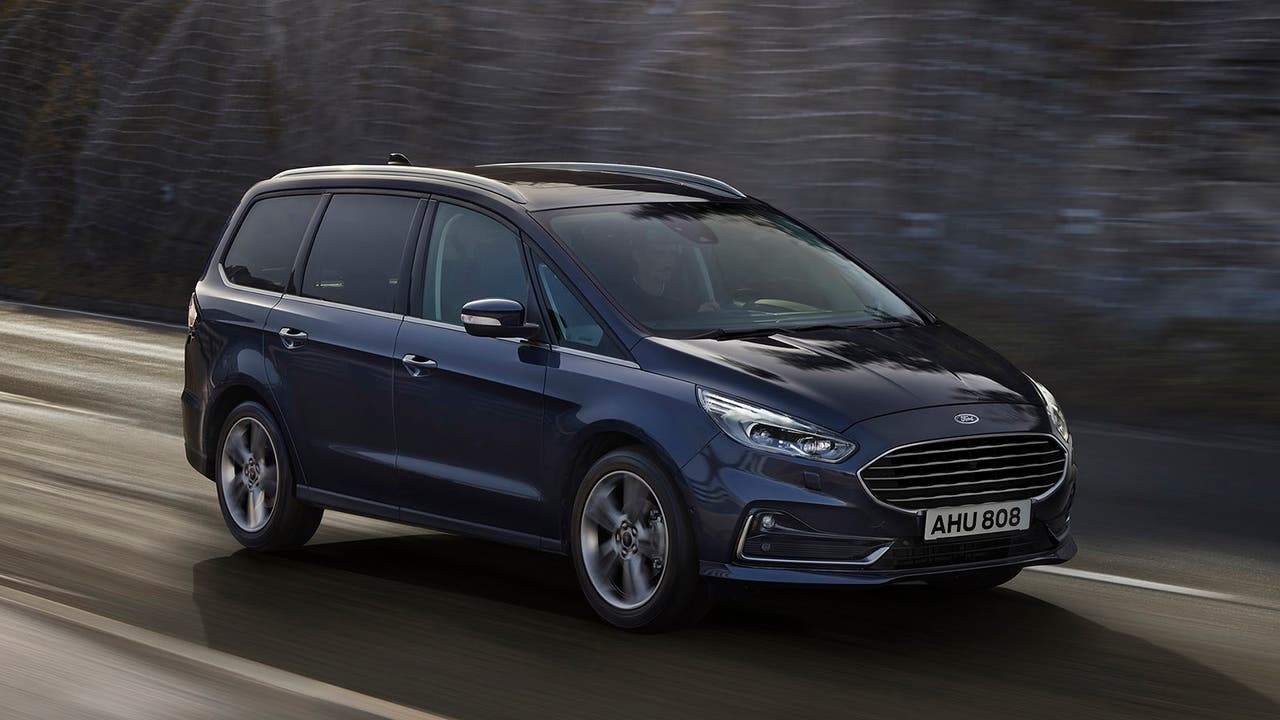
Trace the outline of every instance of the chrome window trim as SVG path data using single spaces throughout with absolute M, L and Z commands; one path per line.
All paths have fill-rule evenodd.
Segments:
M 757 563 L 774 564 L 785 564 L 815 566 L 832 566 L 865 567 L 873 564 L 883 557 L 891 548 L 894 543 L 893 539 L 876 549 L 860 560 L 852 561 L 832 561 L 774 558 L 764 558 L 744 555 L 745 540 L 753 519 L 758 515 L 772 512 L 767 510 L 757 510 L 749 513 L 739 535 L 736 551 L 736 557 L 741 560 Z
M 599 354 L 568 347 L 525 340 L 518 338 L 485 338 L 516 343 L 525 343 L 539 347 L 547 348 L 553 351 L 600 361 L 634 369 L 641 369 L 639 365 L 632 361 Z M 465 333 L 466 329 L 462 326 L 407 315 L 403 317 L 406 322 L 442 329 Z
M 582 350 L 577 348 L 567 347 L 554 344 L 550 346 L 554 351 L 574 356 L 592 359 L 634 369 L 641 369 L 637 362 Z
M 432 320 L 405 315 L 404 320 L 411 323 L 439 329 L 443 329 L 470 335 L 462 324 L 455 325 L 439 321 Z M 548 347 L 543 343 L 522 338 L 502 337 L 496 337 L 494 338 L 482 338 L 486 340 L 494 340 L 513 343 L 526 343 L 538 347 Z
M 1062 473 L 1052 486 L 1038 495 L 1028 498 L 1033 504 L 1046 498 L 1060 489 L 1070 472 L 1072 457 L 1071 448 L 1065 445 L 1055 434 L 1032 431 L 1007 431 L 1007 432 L 941 437 L 893 446 L 862 465 L 855 473 L 861 487 L 868 497 L 877 504 L 888 509 L 922 518 L 929 508 L 911 510 L 895 506 L 879 500 L 870 490 L 862 476 L 863 470 L 889 454 L 905 448 L 945 441 L 993 437 L 1004 437 L 1015 435 L 1050 437 L 1065 453 L 1064 464 Z
M 218 261 L 217 267 L 220 278 L 224 286 L 238 290 L 254 293 L 269 297 L 279 298 L 285 295 L 284 291 L 270 291 L 243 285 L 230 281 L 225 272 L 222 262 Z
M 466 332 L 465 327 L 461 324 L 454 325 L 449 323 L 411 316 L 406 314 L 404 318 L 407 322 L 441 329 L 445 329 L 466 334 L 471 334 Z M 539 346 L 546 346 L 542 343 L 530 341 L 520 338 L 497 337 L 495 338 L 483 338 L 489 340 L 494 340 L 519 343 L 524 342 Z
M 298 295 L 296 294 L 284 293 L 281 299 L 288 298 L 310 304 L 352 311 L 373 316 L 394 319 L 403 319 L 405 316 L 401 314 L 339 303 L 332 301 Z
M 425 326 L 451 330 L 465 333 L 465 329 L 461 324 L 455 325 L 439 321 L 416 317 L 406 314 L 404 317 L 406 321 Z

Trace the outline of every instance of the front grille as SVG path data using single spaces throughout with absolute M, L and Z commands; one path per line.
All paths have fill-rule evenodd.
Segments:
M 1056 543 L 1042 524 L 1037 523 L 1030 530 L 997 536 L 960 538 L 925 542 L 920 539 L 901 539 L 889 550 L 889 564 L 894 569 L 919 569 L 1016 558 L 1051 551 Z
M 859 475 L 871 494 L 881 502 L 907 510 L 912 510 L 1024 499 L 1040 495 L 1057 483 L 1064 473 L 1067 457 L 1064 448 L 1052 437 L 1035 434 L 1004 434 L 996 436 L 982 436 L 934 441 L 898 448 L 882 456 L 861 470 Z

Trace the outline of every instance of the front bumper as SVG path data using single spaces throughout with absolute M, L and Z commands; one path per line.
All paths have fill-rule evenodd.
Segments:
M 881 584 L 992 567 L 1063 563 L 1075 555 L 1076 546 L 1070 532 L 1069 515 L 1075 489 L 1076 469 L 1069 455 L 1065 475 L 1057 485 L 1032 502 L 1032 526 L 1025 531 L 924 542 L 923 513 L 890 506 L 873 499 L 856 472 L 873 459 L 895 447 L 929 440 L 1006 433 L 1052 433 L 1042 408 L 1026 405 L 981 404 L 918 409 L 867 420 L 844 433 L 859 443 L 859 450 L 844 463 L 834 465 L 804 461 L 751 450 L 724 436 L 717 437 L 683 468 L 688 502 L 695 517 L 702 575 L 751 582 L 809 584 Z M 791 526 L 773 531 L 801 529 L 768 536 L 750 519 L 771 512 Z M 954 415 L 971 412 L 982 417 L 982 428 L 956 424 Z M 777 540 L 763 545 L 762 538 Z
M 878 570 L 873 567 L 860 570 L 840 570 L 824 569 L 819 566 L 802 568 L 790 567 L 769 567 L 730 563 L 700 562 L 701 575 L 718 579 L 755 583 L 810 585 L 876 585 L 925 579 L 932 576 L 998 567 L 1061 564 L 1071 559 L 1077 552 L 1077 545 L 1069 532 L 1063 542 L 1052 550 L 1027 556 L 904 570 Z

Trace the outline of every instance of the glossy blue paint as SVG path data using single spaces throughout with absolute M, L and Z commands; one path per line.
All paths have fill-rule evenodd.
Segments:
M 551 528 L 562 526 L 580 479 L 567 470 L 573 468 L 582 451 L 594 438 L 607 434 L 629 438 L 635 443 L 643 445 L 677 476 L 681 467 L 720 431 L 697 404 L 694 385 L 686 381 L 646 371 L 631 363 L 552 350 L 547 373 L 545 417 L 540 434 L 544 456 L 544 485 L 557 488 L 544 513 Z
M 281 424 L 289 426 L 308 486 L 388 504 L 397 503 L 395 428 L 393 414 L 393 375 L 396 337 L 403 318 L 285 295 L 271 311 L 263 333 L 267 371 L 272 394 L 282 411 Z M 290 348 L 278 334 L 283 327 L 305 332 L 308 338 Z
M 639 178 L 619 182 L 616 175 L 512 168 L 475 171 L 520 189 L 527 203 L 449 180 L 352 173 L 290 176 L 258 184 L 245 195 L 196 290 L 200 318 L 187 340 L 183 424 L 189 461 L 210 476 L 217 431 L 230 402 L 252 397 L 266 404 L 281 422 L 305 502 L 551 550 L 565 550 L 568 515 L 582 474 L 603 448 L 635 443 L 647 449 L 675 479 L 694 531 L 704 575 L 755 582 L 868 584 L 954 571 L 960 566 L 899 571 L 880 563 L 858 568 L 772 565 L 741 559 L 736 548 L 748 515 L 756 510 L 784 511 L 821 533 L 890 540 L 922 537 L 922 516 L 876 502 L 856 474 L 864 465 L 894 447 L 928 440 L 1013 432 L 1053 433 L 1042 401 L 1028 379 L 1000 355 L 944 323 L 881 329 L 849 328 L 734 339 L 675 340 L 650 336 L 616 308 L 571 254 L 535 220 L 537 210 L 598 202 L 705 202 L 713 196 L 674 184 Z M 422 262 L 432 217 L 421 205 L 404 267 L 417 258 L 394 313 L 374 312 L 298 297 L 293 288 L 273 293 L 230 285 L 219 262 L 249 204 L 268 193 L 322 192 L 333 189 L 392 191 L 477 206 L 506 221 L 574 287 L 626 351 L 623 359 L 554 346 L 545 331 L 526 341 L 472 336 L 457 325 L 419 320 L 407 300 L 423 286 Z M 802 418 L 857 442 L 855 454 L 836 464 L 786 457 L 746 447 L 725 435 L 697 402 L 699 386 Z M 1076 551 L 1065 522 L 1074 490 L 1074 466 L 1065 481 L 1032 505 L 1035 522 L 1064 527 L 1053 548 L 1015 561 L 1018 565 L 1065 561 Z M 536 292 L 524 299 L 529 322 L 547 322 Z M 277 334 L 283 326 L 307 332 L 306 341 L 290 349 Z M 324 206 L 322 202 L 303 242 L 295 272 L 299 272 Z M 959 412 L 981 417 L 971 426 L 956 423 Z M 405 355 L 435 363 L 406 367 Z M 993 559 L 963 568 L 1005 564 Z
M 460 327 L 407 320 L 396 343 L 396 358 L 412 353 L 434 361 L 438 366 L 412 376 L 400 362 L 395 369 L 395 420 L 402 508 L 535 535 L 551 535 L 542 510 L 550 494 L 539 474 L 541 452 L 540 437 L 547 350 L 524 343 L 469 335 Z
M 730 340 L 684 340 L 650 337 L 632 349 L 639 363 L 655 372 L 682 376 L 704 387 L 732 392 L 837 431 L 868 418 L 921 407 L 979 402 L 1038 404 L 1037 395 L 1029 380 L 1009 362 L 967 336 L 942 323 L 881 329 L 839 328 L 817 330 L 800 336 L 777 335 Z
M 216 448 L 215 434 L 220 430 L 221 400 L 229 389 L 240 388 L 273 407 L 267 387 L 261 330 L 271 309 L 280 300 L 281 294 L 232 288 L 223 283 L 215 267 L 195 288 L 200 317 L 195 330 L 188 335 L 185 347 L 185 379 L 183 397 L 184 434 L 188 458 L 204 474 L 211 475 L 212 469 L 209 462 Z

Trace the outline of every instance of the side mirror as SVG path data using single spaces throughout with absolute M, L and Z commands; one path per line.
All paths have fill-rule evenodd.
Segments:
M 534 336 L 539 330 L 539 325 L 525 322 L 525 309 L 522 304 L 514 300 L 499 298 L 490 298 L 470 301 L 463 306 L 461 313 L 461 320 L 467 333 L 478 337 L 517 338 L 527 339 Z

